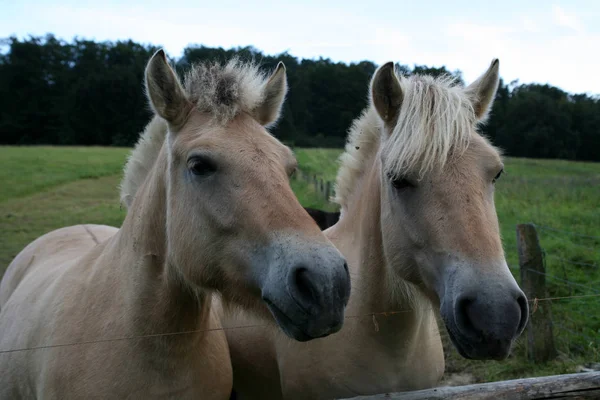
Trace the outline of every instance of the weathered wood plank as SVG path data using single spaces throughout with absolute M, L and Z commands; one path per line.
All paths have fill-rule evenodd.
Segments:
M 547 297 L 546 286 L 546 273 L 543 258 L 543 254 L 534 224 L 519 224 L 516 228 L 521 281 L 521 287 L 530 301 L 536 298 L 542 299 Z M 557 354 L 553 338 L 551 302 L 547 301 L 538 303 L 533 303 L 525 335 L 526 339 L 526 350 L 528 358 L 535 362 L 545 362 L 555 358 Z
M 487 399 L 506 400 L 562 399 L 600 399 L 600 372 L 581 373 L 521 379 L 453 387 L 441 387 L 411 392 L 392 393 L 355 397 L 347 400 L 428 400 L 446 399 L 477 400 Z

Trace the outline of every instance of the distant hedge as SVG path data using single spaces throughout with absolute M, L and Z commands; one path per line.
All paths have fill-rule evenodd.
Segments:
M 146 62 L 158 47 L 141 45 L 132 41 L 102 42 L 75 39 L 70 43 L 49 35 L 20 40 L 14 37 L 3 39 L 1 44 L 6 50 L 0 58 L 0 144 L 15 144 L 132 145 L 151 116 L 143 90 L 143 75 Z M 328 59 L 298 59 L 289 54 L 266 55 L 252 47 L 229 49 L 193 46 L 186 48 L 182 57 L 174 61 L 178 70 L 183 70 L 193 62 L 210 59 L 224 60 L 236 54 L 243 58 L 259 60 L 263 68 L 272 69 L 280 59 L 286 64 L 290 89 L 283 116 L 273 133 L 288 144 L 304 147 L 342 147 L 351 122 L 366 105 L 368 83 L 377 66 L 369 60 L 351 64 L 335 63 Z M 524 157 L 600 160 L 600 100 L 584 94 L 570 94 L 552 86 L 501 82 L 490 120 L 482 131 L 508 155 Z M 445 67 L 439 68 L 420 66 L 411 69 L 403 65 L 397 65 L 405 74 L 422 73 L 439 74 L 450 73 L 462 82 L 460 71 L 447 71 Z

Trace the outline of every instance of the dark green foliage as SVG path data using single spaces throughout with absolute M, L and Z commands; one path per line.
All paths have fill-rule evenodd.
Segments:
M 63 144 L 128 146 L 133 144 L 151 115 L 143 89 L 143 76 L 146 63 L 157 48 L 138 44 L 132 41 L 102 43 L 76 39 L 71 44 L 49 35 L 43 38 L 33 37 L 22 40 L 12 37 L 0 42 L 4 52 L 0 57 L 0 144 Z M 269 56 L 252 47 L 229 49 L 191 46 L 185 49 L 182 57 L 173 61 L 181 75 L 195 62 L 209 60 L 225 61 L 236 55 L 245 60 L 257 60 L 265 71 L 272 71 L 280 60 L 287 66 L 290 89 L 282 117 L 272 131 L 278 138 L 291 145 L 303 147 L 343 147 L 348 127 L 367 104 L 369 81 L 377 66 L 368 61 L 349 64 L 332 62 L 328 59 L 300 60 L 287 53 Z M 490 118 L 481 131 L 509 155 L 525 157 L 600 160 L 600 99 L 583 94 L 572 95 L 549 85 L 519 85 L 516 81 L 508 84 L 501 82 Z M 446 68 L 417 65 L 412 69 L 397 63 L 397 68 L 405 74 L 451 74 L 464 85 L 460 71 L 449 72 Z

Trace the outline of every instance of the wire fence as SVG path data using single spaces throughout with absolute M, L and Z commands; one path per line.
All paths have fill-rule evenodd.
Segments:
M 67 343 L 58 343 L 27 347 L 8 349 L 0 349 L 0 354 L 12 353 L 56 348 L 79 346 L 113 342 L 174 336 L 196 334 L 200 333 L 221 332 L 232 330 L 248 329 L 255 328 L 270 328 L 272 324 L 263 323 L 261 324 L 255 324 L 226 327 L 202 329 L 173 332 L 154 333 L 141 335 L 133 335 L 108 338 L 100 338 Z M 414 309 L 405 309 L 403 310 L 393 310 L 367 313 L 358 315 L 351 315 L 343 317 L 346 319 L 356 319 L 371 318 L 374 330 L 379 331 L 379 326 L 376 317 L 388 317 L 400 314 L 414 312 Z M 537 305 L 543 302 L 562 301 L 577 299 L 600 299 L 600 293 L 596 294 L 567 296 L 561 297 L 534 298 L 527 300 L 531 303 L 530 314 L 536 313 Z
M 530 269 L 525 269 L 530 273 L 542 275 L 546 277 L 559 284 L 561 284 L 579 288 L 591 291 L 595 294 L 600 293 L 600 290 L 596 289 L 591 286 L 567 280 L 548 273 L 544 273 L 536 270 Z M 510 266 L 510 269 L 514 271 L 520 271 L 520 268 L 517 266 Z
M 548 281 L 548 296 L 541 298 L 530 298 L 531 312 L 534 313 L 541 302 L 548 302 L 556 311 L 553 320 L 553 325 L 557 331 L 556 335 L 559 339 L 566 338 L 568 348 L 560 349 L 566 352 L 574 350 L 581 353 L 586 353 L 591 345 L 596 346 L 596 352 L 600 352 L 600 313 L 600 287 L 585 283 L 558 276 L 554 273 L 548 271 L 548 259 L 552 259 L 562 263 L 566 263 L 576 268 L 599 267 L 596 263 L 576 261 L 552 254 L 548 254 L 544 249 L 546 269 L 544 272 L 526 267 L 525 272 L 544 276 Z M 39 349 L 70 346 L 157 337 L 189 334 L 203 332 L 255 328 L 269 325 L 247 325 L 205 330 L 198 330 L 181 332 L 155 333 L 146 335 L 96 339 L 74 343 L 66 343 L 52 344 L 14 349 L 0 349 L 0 354 Z M 349 319 L 371 317 L 376 325 L 375 316 L 389 316 L 414 310 L 389 310 L 357 316 L 345 316 Z M 600 239 L 600 237 L 585 235 L 579 235 L 573 232 L 535 225 L 540 231 L 560 232 L 572 236 Z M 516 274 L 524 268 L 510 263 L 509 268 Z M 513 250 L 518 250 L 517 246 L 508 246 Z M 569 294 L 564 296 L 565 287 Z M 595 309 L 592 313 L 585 309 Z M 581 301 L 588 302 L 582 305 Z M 592 325 L 588 325 L 592 319 Z
M 536 229 L 544 231 L 556 232 L 569 235 L 574 236 L 585 238 L 592 239 L 600 241 L 600 236 L 595 236 L 586 234 L 582 234 L 577 232 L 575 232 L 551 227 L 535 224 Z
M 535 229 L 541 249 L 543 267 L 539 269 L 524 268 L 524 265 L 517 266 L 511 265 L 511 270 L 520 274 L 526 273 L 544 277 L 547 282 L 545 292 L 550 296 L 566 295 L 574 299 L 578 296 L 589 296 L 596 297 L 600 292 L 600 256 L 599 252 L 600 246 L 592 247 L 596 243 L 600 244 L 600 236 L 596 236 L 538 224 L 531 224 Z M 600 356 L 600 299 L 594 297 L 591 301 L 584 303 L 577 301 L 565 303 L 552 303 L 548 311 L 549 321 L 557 350 L 563 354 L 579 356 L 592 361 L 597 361 Z M 520 251 L 516 245 L 515 250 Z M 587 242 L 582 245 L 581 241 Z
M 596 285 L 600 278 L 598 258 L 582 259 L 572 259 L 579 254 L 556 254 L 550 249 L 543 246 L 547 233 L 555 242 L 558 235 L 563 235 L 570 245 L 578 245 L 567 238 L 582 238 L 600 241 L 600 237 L 535 225 L 539 233 L 543 254 L 544 272 L 510 263 L 509 267 L 517 277 L 523 271 L 544 277 L 548 282 L 548 295 L 541 297 L 528 297 L 530 316 L 535 316 L 543 307 L 552 308 L 552 321 L 553 335 L 557 348 L 562 355 L 570 356 L 574 355 L 585 361 L 583 365 L 588 366 L 600 360 L 600 287 Z M 0 357 L 61 348 L 72 348 L 77 349 L 82 346 L 107 345 L 117 342 L 147 340 L 185 335 L 219 333 L 235 330 L 260 329 L 271 329 L 273 324 L 265 323 L 173 332 L 162 332 L 139 335 L 129 335 L 109 337 L 93 337 L 75 342 L 52 343 L 51 338 L 45 338 L 49 342 L 14 348 L 0 348 Z M 378 332 L 388 326 L 381 323 L 383 318 L 392 318 L 396 315 L 415 311 L 412 309 L 371 312 L 359 315 L 347 315 L 345 324 L 351 321 L 371 324 L 373 330 Z M 518 340 L 514 351 L 527 351 L 527 335 L 523 334 Z M 512 254 L 519 253 L 519 245 L 505 246 Z M 596 253 L 596 248 L 585 246 L 574 246 L 579 248 Z M 444 342 L 450 342 L 442 327 L 441 335 Z M 585 276 L 594 276 L 599 279 L 586 279 Z M 565 266 L 571 268 L 565 273 Z M 568 295 L 560 295 L 566 291 Z

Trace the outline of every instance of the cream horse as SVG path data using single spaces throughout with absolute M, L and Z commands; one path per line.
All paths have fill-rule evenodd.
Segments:
M 486 73 L 465 89 L 446 78 L 435 79 L 429 76 L 399 77 L 390 62 L 377 70 L 371 82 L 370 105 L 352 126 L 336 184 L 336 200 L 341 206 L 341 220 L 324 232 L 348 260 L 353 284 L 347 315 L 357 317 L 347 321 L 340 333 L 308 343 L 294 343 L 271 329 L 253 329 L 227 332 L 234 372 L 234 389 L 238 399 L 328 399 L 435 387 L 444 372 L 444 355 L 436 318 L 438 308 L 450 337 L 461 356 L 473 359 L 504 359 L 527 322 L 528 310 L 526 298 L 508 269 L 504 256 L 494 204 L 494 184 L 503 171 L 503 163 L 498 151 L 477 133 L 476 125 L 486 119 L 498 86 L 498 61 L 494 60 Z M 242 313 L 229 313 L 223 323 L 228 326 L 253 323 L 253 318 Z
M 270 321 L 275 320 L 291 339 L 306 341 L 338 331 L 343 323 L 344 308 L 349 298 L 350 281 L 343 257 L 324 235 L 298 202 L 289 185 L 288 176 L 297 164 L 290 150 L 268 134 L 264 127 L 277 119 L 288 87 L 282 63 L 267 80 L 255 66 L 232 61 L 224 66 L 210 64 L 193 67 L 183 87 L 161 50 L 152 57 L 146 69 L 146 90 L 155 115 L 133 153 L 126 169 L 122 195 L 129 209 L 121 229 L 98 225 L 77 225 L 53 231 L 32 242 L 12 261 L 0 285 L 0 398 L 103 399 L 148 398 L 229 399 L 233 375 L 225 335 L 211 305 L 217 292 L 226 301 Z

